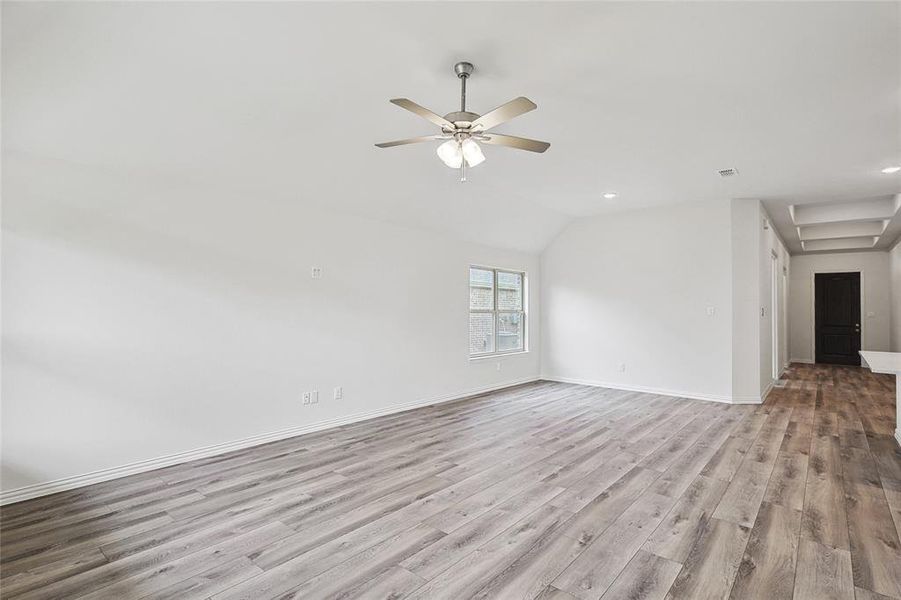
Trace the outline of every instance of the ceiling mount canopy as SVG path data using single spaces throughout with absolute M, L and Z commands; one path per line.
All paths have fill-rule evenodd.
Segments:
M 524 97 L 518 97 L 483 115 L 466 110 L 466 84 L 474 69 L 473 63 L 459 62 L 454 65 L 454 71 L 461 82 L 460 110 L 441 116 L 406 98 L 391 98 L 390 102 L 414 113 L 440 127 L 442 133 L 375 144 L 383 148 L 429 141 L 444 140 L 438 147 L 437 155 L 449 167 L 461 170 L 461 181 L 466 181 L 466 169 L 482 163 L 485 157 L 478 142 L 541 153 L 547 150 L 549 143 L 530 139 L 487 132 L 494 127 L 537 108 L 532 101 Z

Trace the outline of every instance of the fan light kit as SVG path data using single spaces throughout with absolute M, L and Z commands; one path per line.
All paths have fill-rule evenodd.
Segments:
M 545 152 L 551 144 L 530 139 L 494 133 L 485 133 L 490 129 L 538 107 L 526 97 L 519 97 L 483 115 L 466 110 L 466 83 L 475 68 L 470 62 L 459 62 L 453 67 L 461 83 L 460 111 L 448 113 L 443 117 L 405 98 L 393 98 L 390 102 L 422 117 L 441 128 L 441 134 L 406 139 L 375 144 L 381 148 L 438 140 L 445 140 L 437 149 L 437 156 L 450 168 L 460 169 L 461 181 L 466 181 L 466 169 L 485 162 L 485 157 L 478 142 L 541 153 Z

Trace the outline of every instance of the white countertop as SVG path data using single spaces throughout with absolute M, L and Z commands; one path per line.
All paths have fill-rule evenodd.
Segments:
M 901 353 L 892 352 L 870 351 L 860 351 L 859 353 L 867 365 L 873 373 L 893 374 L 901 376 Z

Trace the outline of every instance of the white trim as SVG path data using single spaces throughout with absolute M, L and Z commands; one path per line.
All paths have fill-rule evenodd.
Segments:
M 760 403 L 760 399 L 750 399 L 746 401 L 743 398 L 736 401 L 734 397 L 730 396 L 678 391 L 642 386 L 629 385 L 625 384 L 556 376 L 545 375 L 541 377 L 542 380 L 559 382 L 629 391 L 633 391 L 681 398 L 702 400 L 719 402 L 724 403 Z
M 766 388 L 761 395 L 759 399 L 759 403 L 763 403 L 766 399 L 771 390 L 773 389 L 776 379 L 775 379 L 769 383 Z
M 805 359 L 799 358 L 790 358 L 789 363 L 811 364 L 815 364 L 815 360 L 809 359 L 803 358 Z
M 763 400 L 761 398 L 753 396 L 733 396 L 729 402 L 732 404 L 741 405 L 747 404 L 756 405 L 763 404 Z
M 380 409 L 352 414 L 315 423 L 302 425 L 232 441 L 208 446 L 119 466 L 0 492 L 0 505 L 4 505 L 144 472 L 189 461 L 208 457 L 305 434 L 437 404 L 458 400 L 485 393 L 538 381 L 539 376 L 523 379 L 446 395 L 394 405 Z
M 900 446 L 901 444 L 901 428 L 896 428 L 894 435 L 895 439 Z
M 474 355 L 470 356 L 469 360 L 473 362 L 484 361 L 490 359 L 521 355 L 530 353 L 530 350 L 516 350 L 512 351 L 507 351 L 503 352 Z
M 856 269 L 842 269 L 814 270 L 811 274 L 811 355 L 814 359 L 811 364 L 815 363 L 816 352 L 815 348 L 816 342 L 816 295 L 815 278 L 817 274 L 842 273 L 859 273 L 860 295 L 860 343 L 861 350 L 867 349 L 866 340 L 866 321 L 865 317 L 866 313 L 864 270 L 861 268 Z

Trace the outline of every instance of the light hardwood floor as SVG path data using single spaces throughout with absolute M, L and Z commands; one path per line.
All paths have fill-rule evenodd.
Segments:
M 786 373 L 787 388 L 774 390 L 763 406 L 736 406 L 556 383 L 542 382 L 291 439 L 4 507 L 0 540 L 3 598 L 250 598 L 376 598 L 707 599 L 901 599 L 901 454 L 894 438 L 894 382 L 858 368 L 795 365 Z

